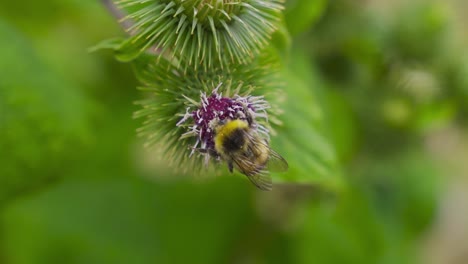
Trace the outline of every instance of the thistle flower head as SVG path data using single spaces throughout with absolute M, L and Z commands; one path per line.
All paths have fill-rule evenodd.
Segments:
M 261 134 L 265 139 L 274 132 L 270 124 L 280 124 L 277 116 L 281 113 L 277 104 L 279 89 L 282 85 L 278 77 L 278 62 L 275 57 L 269 54 L 249 65 L 233 67 L 229 72 L 218 68 L 207 71 L 198 71 L 191 69 L 183 71 L 165 60 L 156 63 L 152 57 L 148 55 L 148 60 L 136 64 L 139 79 L 145 85 L 141 89 L 149 92 L 150 96 L 138 102 L 143 107 L 133 115 L 139 117 L 145 117 L 144 125 L 138 130 L 140 136 L 146 137 L 146 146 L 156 145 L 163 148 L 168 161 L 183 169 L 190 169 L 193 173 L 211 158 L 214 150 L 214 128 L 218 122 L 222 122 L 229 119 L 237 119 L 246 120 L 252 129 Z M 208 156 L 194 149 L 204 149 Z M 193 155 L 199 152 L 203 155 Z
M 129 13 L 126 19 L 132 21 L 133 25 L 128 30 L 132 36 L 120 48 L 121 58 L 132 59 L 149 50 L 155 50 L 157 54 L 162 55 L 167 59 L 180 63 L 184 68 L 191 67 L 196 68 L 201 65 L 205 68 L 216 67 L 224 67 L 234 63 L 247 64 L 266 46 L 271 35 L 277 28 L 281 13 L 283 0 L 143 0 L 119 0 L 118 5 Z
M 206 93 L 201 93 L 200 102 L 194 102 L 192 106 L 188 107 L 183 117 L 177 124 L 177 126 L 188 126 L 188 131 L 182 134 L 181 138 L 190 137 L 195 137 L 196 139 L 190 155 L 192 155 L 199 146 L 207 155 L 205 155 L 205 162 L 208 162 L 210 156 L 217 156 L 214 143 L 214 134 L 217 126 L 229 120 L 239 119 L 248 122 L 250 127 L 268 138 L 269 136 L 269 131 L 266 127 L 268 122 L 268 115 L 266 110 L 270 108 L 269 104 L 265 101 L 263 96 L 240 96 L 236 90 L 233 96 L 224 97 L 218 90 L 222 85 L 222 82 L 212 92 L 210 96 L 207 96 Z

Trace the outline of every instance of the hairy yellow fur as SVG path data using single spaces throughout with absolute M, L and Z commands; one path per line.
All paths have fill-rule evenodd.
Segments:
M 237 119 L 234 120 L 229 121 L 224 125 L 223 125 L 218 128 L 217 129 L 215 139 L 215 147 L 216 151 L 221 152 L 223 152 L 221 148 L 222 144 L 226 137 L 230 136 L 232 132 L 236 130 L 237 129 L 247 129 L 249 124 L 245 121 Z

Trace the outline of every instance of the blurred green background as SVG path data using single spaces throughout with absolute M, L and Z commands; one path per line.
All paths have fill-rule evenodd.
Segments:
M 138 85 L 130 65 L 116 62 L 111 52 L 88 53 L 88 49 L 105 38 L 124 36 L 116 21 L 98 1 L 51 0 L 47 1 L 0 1 L 0 263 L 374 263 L 468 263 L 468 166 L 468 39 L 466 13 L 468 5 L 464 0 L 435 1 L 345 0 L 286 0 L 285 20 L 293 42 L 278 37 L 274 40 L 293 47 L 284 62 L 288 96 L 296 101 L 286 105 L 283 118 L 291 124 L 274 139 L 286 158 L 292 162 L 291 175 L 310 173 L 315 180 L 312 185 L 285 184 L 268 193 L 258 192 L 243 177 L 225 176 L 200 181 L 179 177 L 164 162 L 162 152 L 144 150 L 134 130 L 142 123 L 130 117 L 138 107 L 132 103 L 143 96 L 134 88 Z M 286 141 L 298 131 L 303 131 L 295 142 Z M 300 152 L 288 146 L 304 145 Z M 318 132 L 306 130 L 310 126 Z

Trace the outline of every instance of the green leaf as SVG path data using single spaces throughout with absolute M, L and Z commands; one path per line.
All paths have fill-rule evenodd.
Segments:
M 329 133 L 338 157 L 340 161 L 347 161 L 352 159 L 357 150 L 358 138 L 358 130 L 357 119 L 349 102 L 346 97 L 331 87 L 326 87 L 326 97 L 325 106 L 327 122 L 327 133 Z
M 49 180 L 65 174 L 60 168 L 77 153 L 80 147 L 87 139 L 89 135 L 85 99 L 78 89 L 66 81 L 59 75 L 53 72 L 38 56 L 29 45 L 28 41 L 11 27 L 0 20 L 0 58 L 0 122 L 0 186 L 0 202 L 20 192 L 28 190 Z
M 351 264 L 374 263 L 402 263 L 406 264 L 415 263 L 411 245 L 394 226 L 385 223 L 385 218 L 376 211 L 366 191 L 361 186 L 353 186 L 331 202 L 310 203 L 302 208 L 304 213 L 302 217 L 303 224 L 291 237 L 292 245 L 296 258 L 294 262 L 299 264 L 314 263 L 328 264 L 343 263 Z
M 371 157 L 366 160 L 360 160 L 360 170 L 351 175 L 347 189 L 332 199 L 315 203 L 311 201 L 301 209 L 305 212 L 301 216 L 303 225 L 291 235 L 293 249 L 297 258 L 293 263 L 320 263 L 324 264 L 345 263 L 355 264 L 368 263 L 416 263 L 419 244 L 414 242 L 421 240 L 421 234 L 425 234 L 433 221 L 436 208 L 440 180 L 438 171 L 426 154 L 415 150 L 401 152 L 392 157 L 382 159 Z
M 386 223 L 399 228 L 403 235 L 410 238 L 422 234 L 428 228 L 434 219 L 434 215 L 437 208 L 437 197 L 441 189 L 441 171 L 436 161 L 427 154 L 416 148 L 409 148 L 394 155 L 383 158 L 369 158 L 361 160 L 361 165 L 356 173 L 359 180 L 357 184 L 365 186 L 370 196 L 369 199 L 374 203 L 376 208 L 385 220 Z
M 284 21 L 284 15 L 282 18 L 282 23 L 280 23 L 277 30 L 273 33 L 271 41 L 273 47 L 277 49 L 278 53 L 287 60 L 287 56 L 290 52 L 291 44 L 292 46 L 292 41 L 290 33 L 287 28 Z
M 99 43 L 88 49 L 89 52 L 95 52 L 100 50 L 105 49 L 117 50 L 121 45 L 123 41 L 123 39 L 121 38 L 111 38 L 113 39 L 109 39 L 102 41 Z
M 117 47 L 116 52 L 116 59 L 122 62 L 128 62 L 134 60 L 141 54 L 145 51 L 145 50 L 140 47 L 141 46 L 145 43 L 141 40 L 135 42 L 133 39 L 128 39 L 122 42 L 121 42 L 120 46 Z
M 287 27 L 290 33 L 294 36 L 306 31 L 320 18 L 325 9 L 327 5 L 328 0 L 288 0 L 287 3 L 285 13 Z
M 272 139 L 273 148 L 283 155 L 289 164 L 289 172 L 282 174 L 273 174 L 276 181 L 283 182 L 296 182 L 308 184 L 317 184 L 326 186 L 332 188 L 338 188 L 341 184 L 341 174 L 337 160 L 336 154 L 330 139 L 330 135 L 325 134 L 325 115 L 320 99 L 319 101 L 321 84 L 314 70 L 308 61 L 307 56 L 297 49 L 292 55 L 290 63 L 284 71 L 286 81 L 285 96 L 282 106 L 285 114 L 279 117 L 285 124 L 278 128 L 278 135 Z
M 122 178 L 109 178 L 105 180 L 68 180 L 47 191 L 17 202 L 8 207 L 2 217 L 5 229 L 5 256 L 14 264 L 41 263 L 167 263 L 218 264 L 230 259 L 237 243 L 247 234 L 238 230 L 247 230 L 255 215 L 250 203 L 252 187 L 233 177 L 219 179 L 209 184 L 195 185 L 182 182 L 175 184 L 156 184 L 133 177 Z

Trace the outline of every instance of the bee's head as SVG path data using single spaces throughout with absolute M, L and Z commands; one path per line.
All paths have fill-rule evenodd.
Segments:
M 215 118 L 217 119 L 213 119 L 211 124 L 210 125 L 215 133 L 216 134 L 218 134 L 221 130 L 225 131 L 226 129 L 230 130 L 237 129 L 244 129 L 249 127 L 249 123 L 245 120 L 239 119 L 232 119 L 228 118 L 224 119 Z

